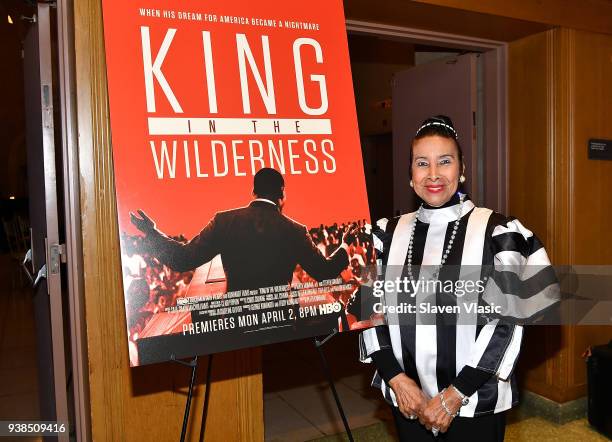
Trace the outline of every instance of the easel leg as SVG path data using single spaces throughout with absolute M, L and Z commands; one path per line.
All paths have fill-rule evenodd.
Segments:
M 314 343 L 319 353 L 323 370 L 328 380 L 331 389 L 339 412 L 344 425 L 347 436 L 350 442 L 354 442 L 353 436 L 346 417 L 338 394 L 330 371 L 324 354 L 321 347 L 330 339 L 338 333 L 337 329 L 333 329 L 332 333 L 326 337 L 321 341 L 315 338 Z
M 179 360 L 175 359 L 174 355 L 172 355 L 171 360 L 182 365 L 186 366 L 191 368 L 191 376 L 189 385 L 187 401 L 186 403 L 183 422 L 182 427 L 180 442 L 184 442 L 185 440 L 186 433 L 190 410 L 193 394 L 193 390 L 194 386 L 197 367 L 197 357 L 196 355 L 192 361 L 186 362 Z
M 212 367 L 213 355 L 212 353 L 208 358 L 208 366 L 206 380 L 206 386 L 204 402 L 202 414 L 201 428 L 200 431 L 199 442 L 203 442 L 205 432 L 209 402 Z

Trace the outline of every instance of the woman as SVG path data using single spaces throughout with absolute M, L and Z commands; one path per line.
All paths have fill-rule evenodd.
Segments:
M 558 298 L 558 287 L 546 253 L 538 239 L 517 220 L 474 205 L 458 188 L 465 181 L 463 157 L 456 131 L 449 117 L 438 116 L 424 120 L 411 145 L 410 160 L 411 186 L 423 202 L 418 210 L 389 220 L 381 219 L 373 230 L 375 245 L 380 263 L 386 266 L 384 281 L 457 281 L 468 278 L 481 279 L 480 291 L 471 297 L 462 297 L 456 290 L 445 296 L 436 288 L 430 297 L 424 289 L 404 284 L 385 285 L 386 324 L 363 331 L 360 336 L 360 355 L 362 362 L 374 362 L 377 368 L 372 385 L 380 388 L 387 403 L 391 405 L 400 440 L 413 441 L 441 440 L 456 441 L 504 441 L 505 412 L 517 403 L 517 391 L 513 371 L 519 354 L 523 328 L 509 319 L 530 320 L 554 304 Z M 493 318 L 465 308 L 471 298 L 481 307 L 501 304 Z M 420 305 L 463 305 L 463 310 L 447 313 L 420 311 Z M 411 312 L 397 313 L 388 309 L 389 305 L 399 305 L 405 301 L 416 306 Z

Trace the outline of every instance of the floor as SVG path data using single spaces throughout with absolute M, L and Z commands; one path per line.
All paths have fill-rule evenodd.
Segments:
M 342 432 L 344 428 L 328 384 L 324 382 L 298 387 L 265 394 L 264 401 L 266 440 L 273 441 L 306 441 Z M 389 422 L 392 418 L 386 407 L 362 385 L 362 376 L 357 375 L 339 378 L 336 383 L 337 392 L 341 399 L 351 428 L 365 427 L 383 422 Z
M 319 358 L 311 340 L 304 340 L 264 347 L 264 393 L 265 439 L 270 442 L 297 442 L 304 441 L 331 442 L 348 440 L 345 435 L 343 425 L 332 395 L 321 369 Z M 356 441 L 396 441 L 391 415 L 377 392 L 369 386 L 373 369 L 354 362 L 356 345 L 355 336 L 335 336 L 324 348 L 343 406 Z M 563 442 L 578 441 L 610 441 L 590 427 L 585 418 L 562 425 L 557 425 L 538 417 L 520 418 L 526 410 L 510 414 L 506 434 L 506 442 L 547 441 Z M 338 367 L 342 367 L 342 372 L 338 374 Z
M 36 352 L 36 342 L 34 324 L 34 316 L 31 290 L 25 287 L 25 278 L 20 275 L 20 271 L 8 255 L 0 255 L 0 277 L 4 283 L 5 288 L 0 294 L 0 420 L 39 420 L 38 386 Z M 18 438 L 19 441 L 38 440 L 31 438 Z M 10 439 L 2 437 L 2 441 Z

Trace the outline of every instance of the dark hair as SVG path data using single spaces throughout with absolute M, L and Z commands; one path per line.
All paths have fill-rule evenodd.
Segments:
M 458 135 L 451 119 L 445 115 L 436 115 L 423 121 L 416 133 L 410 147 L 410 169 L 409 173 L 411 176 L 411 171 L 413 156 L 413 147 L 414 141 L 430 136 L 438 136 L 453 140 L 457 148 L 460 167 L 460 172 L 462 172 L 463 166 L 463 154 L 461 146 L 458 140 Z
M 253 193 L 260 198 L 267 198 L 275 201 L 283 197 L 284 184 L 284 180 L 281 173 L 271 168 L 262 168 L 254 175 L 254 186 Z

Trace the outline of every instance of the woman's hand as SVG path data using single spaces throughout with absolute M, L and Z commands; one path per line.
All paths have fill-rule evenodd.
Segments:
M 424 393 L 418 386 L 415 381 L 410 378 L 404 373 L 400 373 L 394 377 L 389 381 L 389 385 L 392 389 L 396 397 L 400 412 L 408 419 L 419 417 L 423 411 L 427 403 L 427 399 Z
M 442 433 L 446 432 L 452 421 L 453 417 L 448 414 L 442 406 L 440 394 L 438 394 L 431 399 L 427 404 L 423 412 L 419 417 L 419 421 L 429 430 L 436 428 Z M 445 403 L 451 414 L 455 414 L 461 406 L 461 398 L 453 388 L 447 388 L 444 392 L 444 397 Z

